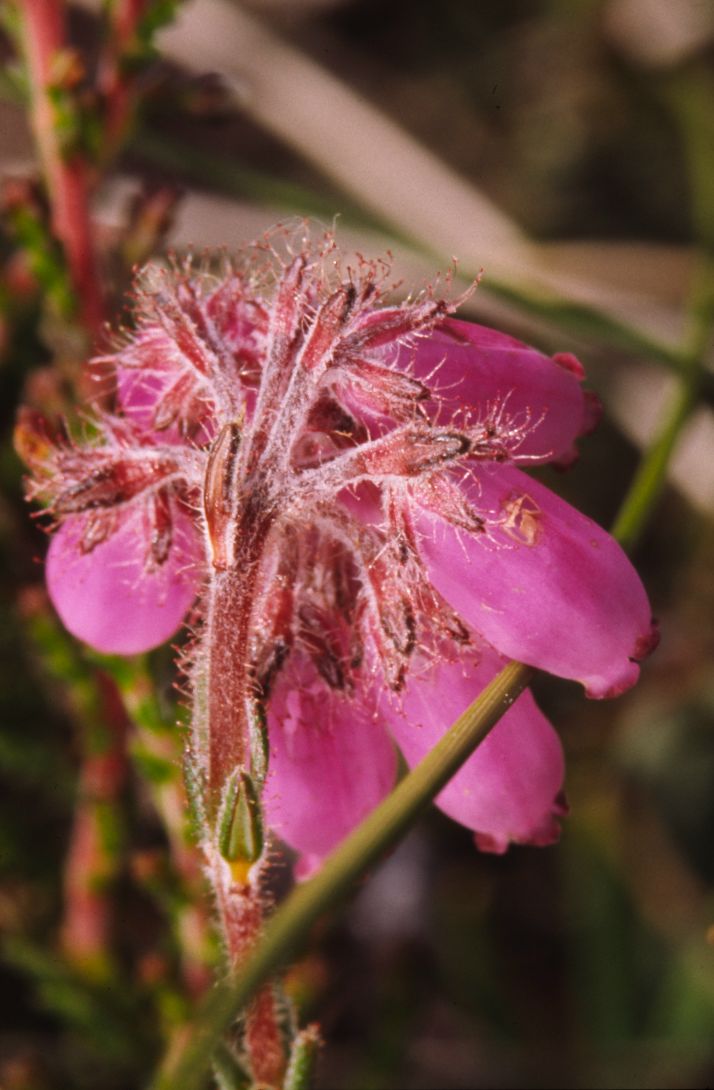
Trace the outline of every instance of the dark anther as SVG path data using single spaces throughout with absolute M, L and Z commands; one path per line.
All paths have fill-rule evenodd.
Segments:
M 405 601 L 403 602 L 404 616 L 404 621 L 406 629 L 406 639 L 404 647 L 404 654 L 411 655 L 416 645 L 416 622 L 411 605 Z
M 396 625 L 394 615 L 382 614 L 381 621 L 383 630 L 396 649 L 403 655 L 407 657 L 412 654 L 416 644 L 416 622 L 412 608 L 409 602 L 403 599 L 400 604 L 401 608 L 397 613 L 398 619 Z
M 355 304 L 357 296 L 357 292 L 355 287 L 352 283 L 345 287 L 345 298 L 342 316 L 342 320 L 345 321 L 349 316 Z
M 471 442 L 467 435 L 456 433 L 448 433 L 443 437 L 454 443 L 458 444 L 458 448 L 455 453 L 450 454 L 451 457 L 459 457 L 468 453 L 471 448 Z
M 345 679 L 344 672 L 340 663 L 333 655 L 326 652 L 322 654 L 314 656 L 313 660 L 320 674 L 327 683 L 332 689 L 341 690 L 345 688 Z
M 278 639 L 270 650 L 266 662 L 258 673 L 256 680 L 260 690 L 261 697 L 264 699 L 268 697 L 273 684 L 289 653 L 290 647 L 282 639 Z
M 417 472 L 422 472 L 447 461 L 454 460 L 468 453 L 471 449 L 471 442 L 467 436 L 457 432 L 442 432 L 428 437 L 425 444 L 430 452 L 417 461 L 415 468 Z

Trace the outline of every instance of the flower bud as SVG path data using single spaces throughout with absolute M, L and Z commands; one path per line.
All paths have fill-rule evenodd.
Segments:
M 254 864 L 263 851 L 264 839 L 259 797 L 254 781 L 248 773 L 241 769 L 230 778 L 225 792 L 219 820 L 218 833 L 218 846 L 221 856 L 231 865 Z
M 307 1027 L 297 1034 L 292 1045 L 289 1061 L 284 1083 L 285 1090 L 308 1090 L 313 1085 L 315 1069 L 321 1043 L 318 1026 L 314 1024 Z

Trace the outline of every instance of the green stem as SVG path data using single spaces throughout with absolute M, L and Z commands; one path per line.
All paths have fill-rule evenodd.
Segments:
M 651 516 L 664 485 L 671 456 L 692 411 L 696 406 L 703 381 L 706 377 L 705 358 L 714 319 L 714 258 L 705 253 L 701 258 L 689 306 L 691 328 L 688 343 L 683 352 L 684 368 L 673 397 L 666 409 L 658 431 L 644 455 L 616 518 L 612 532 L 624 547 L 631 551 L 639 540 Z
M 612 533 L 626 549 L 633 550 L 644 530 L 665 483 L 669 460 L 696 400 L 695 378 L 693 374 L 679 382 L 673 401 L 667 408 L 661 427 L 642 459 L 631 485 L 617 515 Z
M 681 362 L 680 377 L 672 401 L 666 410 L 659 429 L 644 456 L 615 522 L 614 535 L 630 550 L 639 539 L 663 489 L 670 458 L 699 396 L 712 379 L 704 366 L 714 320 L 714 128 L 711 111 L 711 97 L 714 86 L 708 72 L 701 70 L 683 79 L 680 74 L 671 78 L 665 89 L 665 100 L 679 129 L 689 176 L 693 224 L 699 243 L 700 255 L 688 306 L 690 329 L 688 340 L 680 351 Z
M 161 1072 L 154 1086 L 155 1090 L 195 1090 L 202 1086 L 212 1053 L 224 1033 L 249 999 L 264 982 L 290 959 L 307 936 L 314 921 L 343 897 L 357 877 L 378 860 L 386 849 L 395 842 L 421 809 L 434 797 L 481 742 L 531 681 L 535 670 L 513 661 L 508 664 L 455 723 L 432 751 L 362 823 L 325 862 L 318 874 L 295 891 L 268 923 L 261 943 L 238 974 L 222 982 L 215 988 L 194 1024 L 193 1030 L 180 1054 Z
M 251 1080 L 247 1072 L 240 1066 L 233 1053 L 225 1043 L 219 1043 L 213 1055 L 213 1065 L 214 1075 L 218 1090 L 250 1090 Z

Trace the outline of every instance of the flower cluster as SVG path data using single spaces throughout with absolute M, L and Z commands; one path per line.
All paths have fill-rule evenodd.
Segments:
M 639 661 L 654 644 L 645 590 L 620 548 L 609 535 L 518 468 L 573 459 L 575 440 L 594 424 L 594 400 L 582 391 L 582 368 L 570 354 L 550 358 L 502 333 L 448 317 L 454 307 L 431 290 L 396 306 L 389 301 L 383 267 L 360 259 L 343 270 L 330 237 L 281 256 L 265 241 L 220 270 L 148 267 L 137 279 L 134 332 L 108 357 L 116 377 L 114 412 L 97 412 L 81 444 L 27 415 L 20 426 L 20 446 L 33 471 L 32 495 L 42 500 L 56 522 L 46 564 L 50 596 L 69 631 L 101 651 L 130 655 L 156 646 L 174 633 L 192 607 L 191 679 L 198 711 L 192 750 L 207 797 L 222 798 L 235 767 L 257 768 L 250 718 L 257 704 L 267 706 L 268 772 L 258 772 L 268 826 L 299 853 L 305 874 L 390 790 L 396 774 L 395 741 L 409 765 L 418 761 L 510 657 L 582 683 L 591 697 L 615 696 L 636 681 Z M 546 844 L 558 836 L 563 766 L 558 737 L 526 691 L 437 799 L 443 810 L 475 832 L 480 848 L 502 852 L 511 841 Z

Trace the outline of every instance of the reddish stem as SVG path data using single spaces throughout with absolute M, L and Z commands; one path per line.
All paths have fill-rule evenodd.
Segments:
M 53 70 L 58 56 L 65 46 L 64 7 L 62 0 L 20 0 L 26 56 L 31 90 L 31 107 L 32 121 L 51 204 L 52 231 L 64 247 L 71 279 L 84 325 L 92 337 L 100 333 L 104 320 L 104 304 L 89 215 L 90 175 L 88 164 L 76 151 L 66 156 L 61 147 L 57 126 L 56 107 L 52 100 L 52 89 L 56 82 Z
M 236 972 L 240 969 L 259 941 L 262 929 L 263 907 L 260 886 L 262 864 L 256 864 L 246 881 L 240 881 L 231 876 L 230 868 L 219 858 L 210 869 L 216 895 L 217 905 L 231 969 Z M 255 1085 L 277 1090 L 282 1084 L 287 1062 L 278 1020 L 278 1013 L 273 987 L 268 983 L 258 992 L 245 1011 L 243 1039 Z
M 215 463 L 210 475 L 218 488 L 217 507 L 211 506 L 208 520 L 215 560 L 211 583 L 206 628 L 206 718 L 202 723 L 196 702 L 197 751 L 202 751 L 207 774 L 209 822 L 215 824 L 226 783 L 237 767 L 251 772 L 251 712 L 256 700 L 253 660 L 254 610 L 260 594 L 261 562 L 272 520 L 271 507 L 256 476 L 231 519 L 218 517 L 223 510 L 219 501 L 226 479 L 230 478 L 230 462 L 223 443 L 217 439 Z M 238 970 L 260 939 L 263 916 L 261 878 L 265 856 L 251 867 L 244 863 L 229 865 L 209 843 L 207 849 L 208 872 L 214 889 L 221 926 L 231 970 Z M 281 1086 L 286 1061 L 272 987 L 266 985 L 246 1010 L 243 1041 L 256 1085 L 273 1088 Z
M 126 72 L 126 58 L 136 34 L 138 24 L 148 6 L 147 0 L 118 0 L 111 7 L 111 17 L 104 48 L 99 61 L 97 84 L 104 103 L 104 146 L 103 157 L 105 161 L 112 158 L 122 142 L 132 117 L 135 101 L 135 81 Z
M 275 995 L 272 985 L 266 984 L 256 995 L 245 1011 L 245 1038 L 246 1050 L 250 1059 L 253 1078 L 258 1085 L 277 1089 L 282 1086 L 286 1066 L 285 1053 L 279 1028 Z
M 209 677 L 208 706 L 208 776 L 209 810 L 214 814 L 218 811 L 222 791 L 229 777 L 237 767 L 249 767 L 249 727 L 246 704 L 251 694 L 251 680 L 249 674 L 250 598 L 250 579 L 232 570 L 214 574 L 209 611 L 208 673 Z
M 256 700 L 255 683 L 252 673 L 252 643 L 255 605 L 259 594 L 261 560 L 271 522 L 270 505 L 264 500 L 260 486 L 253 486 L 235 517 L 219 528 L 226 542 L 225 556 L 235 551 L 227 570 L 213 569 L 206 630 L 208 701 L 208 715 L 206 724 L 208 800 L 209 812 L 215 817 L 226 781 L 239 766 L 250 771 L 251 710 Z
M 101 691 L 104 731 L 100 746 L 92 728 L 92 737 L 85 739 L 85 753 L 80 773 L 76 808 L 65 870 L 64 894 L 65 898 L 64 918 L 61 926 L 62 946 L 72 960 L 86 967 L 101 968 L 106 962 L 110 938 L 111 916 L 106 887 L 117 871 L 116 851 L 107 840 L 108 824 L 125 780 L 127 766 L 125 753 L 126 719 L 113 684 L 101 674 L 97 679 Z

